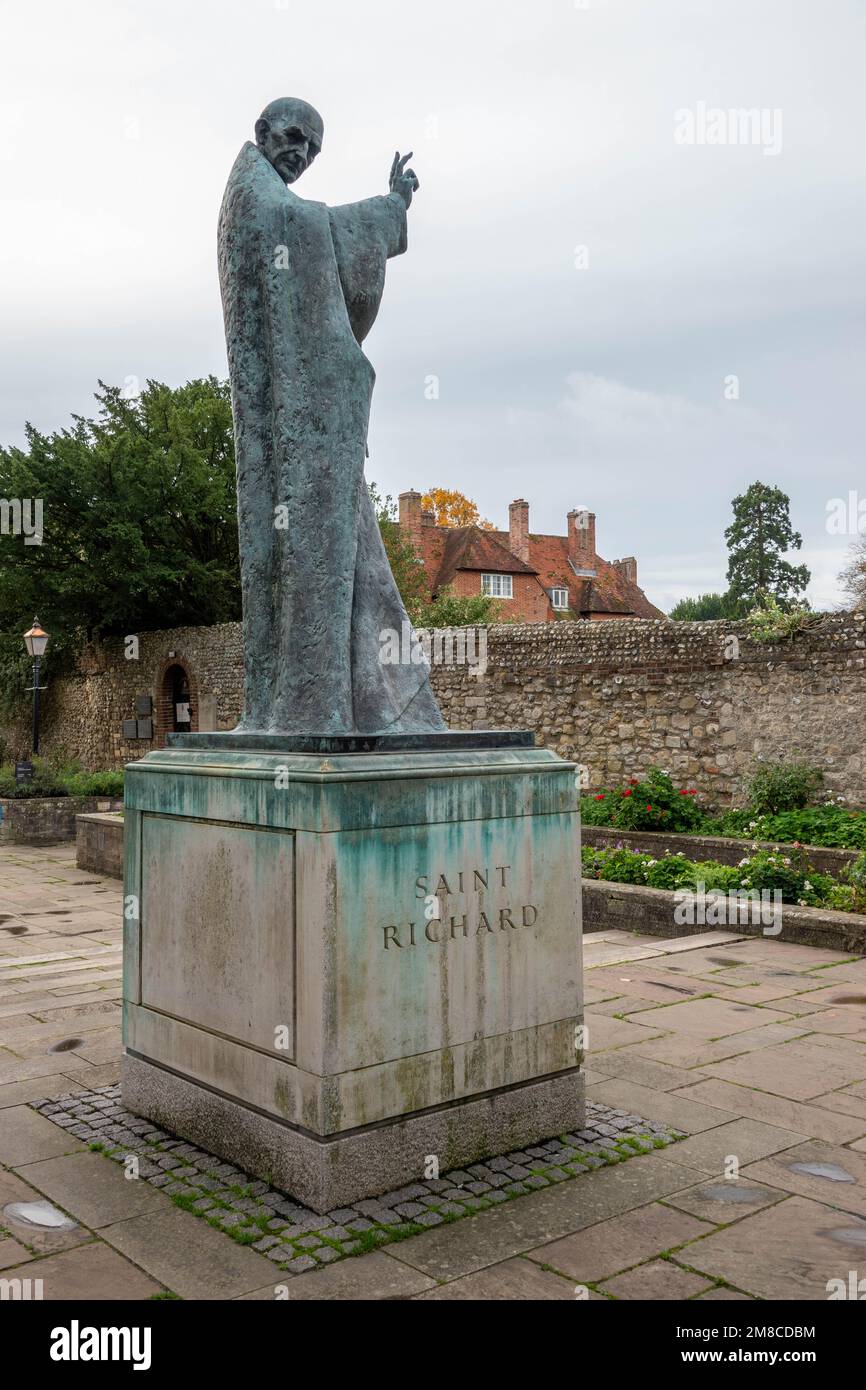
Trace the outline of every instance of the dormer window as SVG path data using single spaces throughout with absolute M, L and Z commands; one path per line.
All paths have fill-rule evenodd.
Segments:
M 569 598 L 567 588 L 552 588 L 549 592 L 552 607 L 556 610 L 567 610 L 569 607 Z
M 502 599 L 509 599 L 513 597 L 512 574 L 483 573 L 481 577 L 481 591 L 484 595 Z

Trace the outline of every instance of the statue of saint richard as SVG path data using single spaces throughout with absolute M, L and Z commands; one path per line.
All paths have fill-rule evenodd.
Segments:
M 218 253 L 234 417 L 244 636 L 245 698 L 240 731 L 299 734 L 428 733 L 446 729 L 429 683 L 427 661 L 382 662 L 383 633 L 406 633 L 407 616 L 388 563 L 364 474 L 369 414 L 375 373 L 361 346 L 376 317 L 384 288 L 386 260 L 407 250 L 407 211 L 419 183 L 405 156 L 394 155 L 387 194 L 336 207 L 298 198 L 292 187 L 322 149 L 324 126 L 316 110 L 299 99 L 283 98 L 268 104 L 255 125 L 255 144 L 245 142 L 230 173 L 219 217 Z

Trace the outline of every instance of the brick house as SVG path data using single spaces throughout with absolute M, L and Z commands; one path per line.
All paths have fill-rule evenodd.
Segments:
M 596 554 L 596 516 L 585 508 L 569 511 L 565 536 L 532 534 L 529 530 L 529 504 L 522 498 L 509 504 L 509 531 L 486 530 L 475 525 L 459 527 L 437 527 L 432 512 L 423 512 L 421 494 L 412 489 L 399 495 L 399 524 L 404 535 L 411 540 L 424 566 L 432 599 L 447 589 L 462 597 L 483 593 L 502 600 L 509 617 L 521 622 L 548 622 L 565 616 L 593 620 L 640 618 L 660 619 L 667 616 L 651 604 L 637 584 L 637 562 L 634 557 L 608 562 Z

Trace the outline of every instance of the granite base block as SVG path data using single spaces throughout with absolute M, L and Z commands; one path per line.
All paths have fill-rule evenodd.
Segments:
M 277 1121 L 128 1053 L 123 1060 L 123 1104 L 186 1140 L 264 1177 L 269 1183 L 321 1213 L 393 1190 L 400 1185 L 423 1178 L 429 1158 L 435 1155 L 441 1173 L 585 1126 L 584 1076 L 576 1070 L 513 1087 L 460 1103 L 343 1133 L 326 1140 Z
M 544 748 L 516 747 L 316 753 L 197 746 L 162 749 L 127 768 L 125 834 L 124 1044 L 129 1057 L 123 1090 L 124 1104 L 325 1210 L 385 1191 L 421 1174 L 428 1154 L 446 1169 L 572 1129 L 579 1120 L 582 1001 L 578 790 L 574 767 Z

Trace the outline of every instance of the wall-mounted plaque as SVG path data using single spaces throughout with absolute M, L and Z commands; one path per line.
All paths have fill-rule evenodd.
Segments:
M 136 697 L 135 704 L 136 714 L 139 719 L 147 719 L 152 716 L 153 708 L 153 701 L 151 695 L 140 695 Z
M 122 737 L 127 740 L 135 740 L 138 736 L 137 729 L 138 727 L 136 719 L 127 719 L 122 721 Z
M 149 718 L 137 720 L 137 735 L 138 739 L 152 740 L 153 736 L 153 721 Z

